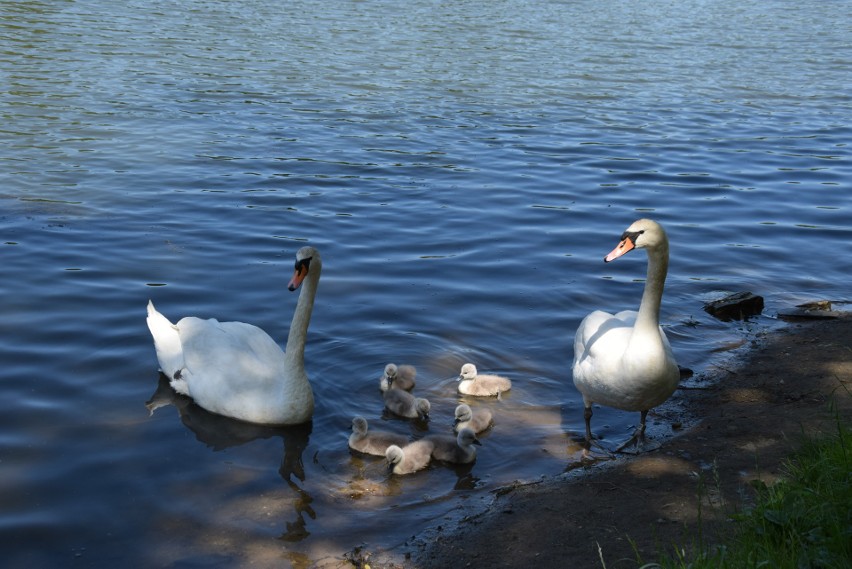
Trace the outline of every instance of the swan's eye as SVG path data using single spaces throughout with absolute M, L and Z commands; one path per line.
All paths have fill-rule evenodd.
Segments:
M 295 270 L 300 271 L 304 270 L 306 273 L 309 269 L 310 263 L 312 258 L 308 256 L 308 258 L 297 260 L 295 264 Z
M 637 239 L 640 235 L 644 234 L 644 229 L 636 232 L 625 232 L 622 236 L 622 242 L 628 239 L 635 248 Z

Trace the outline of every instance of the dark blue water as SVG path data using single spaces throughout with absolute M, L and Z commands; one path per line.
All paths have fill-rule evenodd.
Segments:
M 852 234 L 850 24 L 842 2 L 440 2 L 190 1 L 116 3 L 0 1 L 0 263 L 0 534 L 5 566 L 266 566 L 330 564 L 353 546 L 392 547 L 467 506 L 483 503 L 497 486 L 561 472 L 577 462 L 583 410 L 570 376 L 572 334 L 587 311 L 637 307 L 646 265 L 639 253 L 605 266 L 601 261 L 633 219 L 652 216 L 667 227 L 673 252 L 661 317 L 680 363 L 701 373 L 724 361 L 726 349 L 773 326 L 779 309 L 810 299 L 849 300 Z M 295 252 L 306 241 L 323 251 L 324 269 L 305 354 L 318 404 L 311 426 L 286 430 L 255 428 L 211 416 L 158 384 L 157 363 L 144 318 L 149 297 L 172 320 L 188 315 L 249 321 L 284 342 L 296 298 L 286 290 Z M 363 414 L 375 425 L 414 434 L 449 431 L 459 367 L 466 361 L 513 378 L 515 389 L 501 402 L 489 401 L 497 420 L 472 468 L 433 467 L 415 476 L 388 479 L 381 462 L 351 455 L 345 443 L 352 415 Z M 386 362 L 413 363 L 434 411 L 428 427 L 383 418 L 376 382 Z M 767 298 L 765 315 L 748 323 L 718 323 L 701 310 L 705 300 L 747 289 Z M 611 442 L 626 437 L 637 416 L 603 408 L 595 413 L 596 431 Z M 665 408 L 651 427 L 655 437 L 672 432 Z

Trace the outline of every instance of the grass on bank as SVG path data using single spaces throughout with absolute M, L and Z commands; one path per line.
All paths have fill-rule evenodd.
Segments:
M 852 565 L 852 430 L 838 421 L 837 432 L 824 438 L 806 441 L 803 446 L 785 465 L 784 477 L 772 486 L 758 484 L 756 506 L 734 516 L 734 527 L 723 545 L 711 547 L 698 543 L 691 553 L 680 547 L 674 556 L 665 557 L 657 563 L 644 564 L 642 569 L 743 569 L 750 568 L 795 569 L 812 568 L 849 569 Z

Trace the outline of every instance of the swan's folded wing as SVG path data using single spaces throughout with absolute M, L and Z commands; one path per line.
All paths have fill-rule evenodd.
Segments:
M 596 311 L 591 313 L 583 320 L 575 336 L 573 374 L 575 384 L 585 385 L 590 390 L 600 379 L 620 375 L 621 356 L 628 345 L 632 330 L 630 313 L 626 322 L 614 315 L 601 311 Z
M 239 322 L 219 322 L 214 319 L 183 318 L 178 324 L 183 342 L 186 366 L 199 381 L 207 382 L 213 377 L 220 377 L 224 383 L 219 387 L 245 393 L 257 389 L 264 389 L 270 384 L 280 382 L 280 376 L 284 368 L 284 351 L 264 332 L 255 326 Z
M 631 323 L 620 318 L 625 312 L 615 315 L 602 311 L 594 311 L 584 318 L 577 331 L 574 344 L 575 352 L 575 362 L 601 354 L 608 353 L 622 343 L 626 347 L 626 342 L 621 337 L 625 335 L 629 335 Z

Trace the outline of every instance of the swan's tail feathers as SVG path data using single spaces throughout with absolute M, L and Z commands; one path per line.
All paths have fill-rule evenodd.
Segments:
M 179 379 L 179 373 L 185 366 L 180 335 L 177 327 L 155 309 L 150 299 L 147 308 L 147 325 L 152 335 L 161 371 L 170 379 Z

